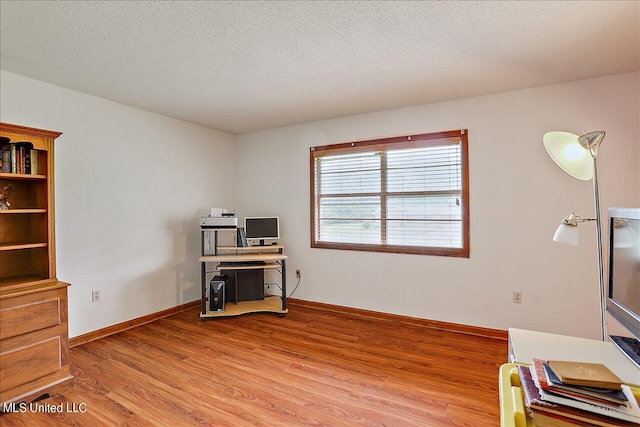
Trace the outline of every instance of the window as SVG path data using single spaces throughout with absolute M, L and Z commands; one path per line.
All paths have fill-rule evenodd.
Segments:
M 311 148 L 311 247 L 324 248 L 469 257 L 469 195 L 467 130 L 451 131 L 331 145 Z

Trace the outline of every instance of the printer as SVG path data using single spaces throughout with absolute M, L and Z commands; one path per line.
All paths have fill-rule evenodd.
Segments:
M 201 216 L 200 220 L 200 224 L 202 228 L 212 228 L 223 227 L 234 228 L 238 226 L 238 220 L 235 216 L 235 212 L 229 212 L 228 210 L 220 208 L 211 208 L 209 216 Z

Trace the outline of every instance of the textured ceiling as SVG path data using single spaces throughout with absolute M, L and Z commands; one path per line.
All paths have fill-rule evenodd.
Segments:
M 38 2 L 0 1 L 0 66 L 3 70 L 231 133 L 241 133 L 336 117 L 640 70 L 640 2 L 596 1 L 520 1 L 324 2 L 68 1 Z

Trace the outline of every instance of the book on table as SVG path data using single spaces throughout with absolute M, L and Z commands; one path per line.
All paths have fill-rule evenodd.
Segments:
M 568 425 L 586 423 L 603 427 L 622 426 L 637 426 L 640 421 L 640 408 L 631 391 L 625 384 L 621 386 L 622 392 L 627 400 L 626 404 L 616 404 L 581 400 L 569 395 L 563 395 L 543 389 L 542 384 L 546 384 L 546 377 L 541 378 L 537 375 L 535 367 L 519 366 L 518 369 L 523 391 L 527 415 L 538 424 L 548 425 Z
M 616 385 L 616 389 L 592 387 L 570 385 L 562 382 L 548 366 L 548 362 L 543 360 L 534 358 L 532 361 L 532 366 L 534 370 L 534 377 L 542 390 L 547 392 L 569 397 L 591 403 L 595 403 L 615 408 L 620 405 L 629 406 L 628 399 L 620 388 L 620 384 Z
M 603 364 L 599 363 L 592 363 L 551 360 L 547 362 L 549 367 L 562 383 L 572 385 L 595 387 L 621 390 L 622 380 L 617 376 Z

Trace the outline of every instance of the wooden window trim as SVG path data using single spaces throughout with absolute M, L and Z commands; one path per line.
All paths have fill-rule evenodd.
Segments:
M 348 250 L 395 253 L 416 254 L 470 258 L 470 232 L 469 179 L 468 130 L 462 129 L 460 130 L 412 135 L 336 144 L 310 148 L 310 240 L 312 248 Z M 377 244 L 379 245 L 367 244 L 324 242 L 315 240 L 319 212 L 316 208 L 319 204 L 320 195 L 316 194 L 315 187 L 316 178 L 315 173 L 315 159 L 322 156 L 340 154 L 341 151 L 354 153 L 360 151 L 370 151 L 378 148 L 383 150 L 424 146 L 425 141 L 436 140 L 438 146 L 443 139 L 454 139 L 461 142 L 461 194 L 462 206 L 461 210 L 462 218 L 462 248 L 452 248 Z M 380 195 L 387 190 L 383 184 Z

